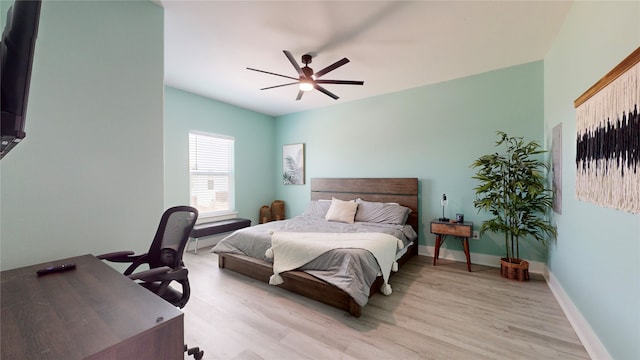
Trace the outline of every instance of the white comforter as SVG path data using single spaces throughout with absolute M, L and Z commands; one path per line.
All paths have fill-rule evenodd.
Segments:
M 381 233 L 323 233 L 301 232 L 274 232 L 271 238 L 271 247 L 266 251 L 265 256 L 273 259 L 273 273 L 269 283 L 273 285 L 281 284 L 283 280 L 280 273 L 299 268 L 323 254 L 334 249 L 363 249 L 369 251 L 375 258 L 380 268 L 384 282 L 382 292 L 386 295 L 391 294 L 391 286 L 387 283 L 392 270 L 397 271 L 396 252 L 404 247 L 403 242 L 392 235 Z

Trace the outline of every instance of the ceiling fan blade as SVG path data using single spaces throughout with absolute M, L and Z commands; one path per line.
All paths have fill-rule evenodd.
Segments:
M 247 67 L 248 71 L 249 70 L 255 71 L 272 75 L 274 75 L 290 79 L 294 80 L 298 80 L 300 79 L 284 75 L 279 74 L 266 71 L 252 68 Z
M 346 57 L 330 65 L 319 71 L 314 74 L 314 78 L 317 79 L 329 72 L 334 70 L 339 67 L 344 65 L 349 62 L 349 61 Z
M 264 88 L 259 89 L 262 90 L 272 89 L 274 88 L 281 87 L 291 85 L 298 84 L 298 82 L 293 82 L 295 83 L 290 83 L 278 85 Z
M 305 74 L 295 60 L 290 52 L 286 50 L 283 50 L 284 53 L 291 63 L 297 72 L 301 77 L 305 77 Z
M 316 84 L 314 87 L 318 90 L 331 97 L 336 100 L 339 98 L 338 96 L 332 93 L 326 89 L 321 86 Z
M 316 80 L 316 83 L 325 84 L 338 84 L 357 85 L 363 85 L 364 81 L 341 80 Z
M 299 90 L 298 94 L 296 98 L 296 100 L 300 100 L 302 97 L 304 93 L 304 91 L 303 90 Z

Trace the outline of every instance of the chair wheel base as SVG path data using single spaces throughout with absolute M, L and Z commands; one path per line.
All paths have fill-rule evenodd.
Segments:
M 204 353 L 204 351 L 200 350 L 199 347 L 188 348 L 188 347 L 185 343 L 184 350 L 188 356 L 193 356 L 195 360 L 199 360 L 203 359 Z

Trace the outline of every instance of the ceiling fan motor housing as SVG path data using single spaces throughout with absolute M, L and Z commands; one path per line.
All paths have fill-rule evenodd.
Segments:
M 301 69 L 304 73 L 307 78 L 311 78 L 314 73 L 312 68 L 306 66 Z

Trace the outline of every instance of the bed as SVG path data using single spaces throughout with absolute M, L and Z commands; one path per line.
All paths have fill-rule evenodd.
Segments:
M 348 232 L 386 233 L 403 239 L 403 250 L 399 251 L 396 260 L 400 268 L 408 259 L 418 254 L 418 178 L 313 178 L 311 182 L 310 206 L 304 212 L 308 213 L 312 205 L 326 207 L 324 204 L 335 198 L 345 201 L 357 200 L 363 210 L 363 205 L 384 204 L 396 204 L 411 210 L 405 217 L 407 226 L 363 223 L 355 223 L 356 227 Z M 268 245 L 261 244 L 258 251 L 238 250 L 233 247 L 243 247 L 238 245 L 240 236 L 247 236 L 247 232 L 263 232 L 262 237 L 274 234 L 283 234 L 279 231 L 306 231 L 299 228 L 307 227 L 314 232 L 316 219 L 303 215 L 293 219 L 268 223 L 240 230 L 228 236 L 211 250 L 219 256 L 219 267 L 227 269 L 268 283 L 274 274 L 274 267 L 269 258 L 262 254 Z M 322 271 L 313 270 L 317 262 L 312 262 L 311 265 L 280 273 L 282 280 L 277 286 L 346 311 L 356 317 L 360 317 L 362 309 L 367 299 L 363 300 L 361 295 L 332 284 L 332 280 Z M 368 273 L 367 288 L 365 294 L 367 298 L 384 288 L 386 280 L 378 270 L 372 277 L 365 263 L 365 273 Z M 353 249 L 341 250 L 329 252 L 326 257 L 334 255 L 351 256 Z M 340 232 L 344 224 L 331 222 L 335 229 L 325 231 Z

